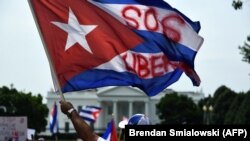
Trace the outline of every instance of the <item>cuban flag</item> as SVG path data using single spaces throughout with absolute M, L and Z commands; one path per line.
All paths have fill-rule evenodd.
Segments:
M 59 88 L 63 93 L 107 86 L 131 86 L 138 87 L 149 96 L 154 96 L 172 84 L 179 80 L 183 72 L 190 78 L 194 86 L 200 86 L 200 79 L 194 68 L 194 63 L 195 57 L 203 42 L 203 38 L 198 33 L 200 29 L 200 22 L 194 22 L 179 11 L 162 0 L 65 0 L 29 0 L 43 40 L 53 74 L 58 82 Z
M 19 136 L 17 131 L 13 131 L 12 134 L 12 140 L 10 141 L 19 141 Z M 3 127 L 3 129 L 4 129 L 4 128 Z
M 50 113 L 49 124 L 50 122 L 49 127 L 50 131 L 52 134 L 57 133 L 58 133 L 58 128 L 59 130 L 58 125 L 58 121 L 57 114 L 58 112 L 56 102 L 54 102 L 53 106 Z
M 111 120 L 108 124 L 107 128 L 102 137 L 104 139 L 107 141 L 118 141 L 117 134 L 114 121 L 112 118 Z
M 86 121 L 90 123 L 94 123 L 97 119 L 98 118 L 101 111 L 102 110 L 101 107 L 99 107 L 91 105 L 89 105 L 82 107 L 82 108 L 79 113 L 80 116 Z

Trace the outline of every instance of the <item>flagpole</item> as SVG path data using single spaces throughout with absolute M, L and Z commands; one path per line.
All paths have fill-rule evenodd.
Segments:
M 121 140 L 122 128 L 120 128 L 119 137 L 118 141 L 120 141 Z
M 58 93 L 62 101 L 66 101 L 62 92 L 61 89 L 57 76 L 56 77 L 54 66 L 52 61 L 51 60 L 53 59 L 51 59 L 47 49 L 41 33 L 40 28 L 38 28 L 39 26 L 37 22 L 37 19 L 35 15 L 34 10 L 31 3 L 31 0 L 28 0 L 29 6 L 31 10 L 32 15 L 36 25 L 37 29 L 39 33 L 39 35 L 41 39 L 44 49 L 46 53 L 46 57 L 47 56 L 50 68 L 53 81 L 54 88 L 57 93 L 58 91 L 57 95 Z
M 58 137 L 57 134 L 59 133 L 56 133 L 55 137 L 55 141 L 58 141 Z

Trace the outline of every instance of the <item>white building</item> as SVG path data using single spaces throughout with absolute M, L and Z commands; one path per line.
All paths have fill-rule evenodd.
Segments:
M 174 92 L 173 90 L 169 89 L 164 90 L 159 94 L 155 96 L 151 97 L 146 96 L 141 90 L 133 87 L 118 87 L 114 86 L 112 87 L 104 87 L 99 89 L 68 93 L 64 94 L 65 99 L 73 104 L 74 107 L 79 111 L 81 107 L 87 105 L 91 105 L 100 106 L 102 109 L 100 115 L 94 125 L 95 131 L 101 133 L 106 129 L 107 124 L 111 119 L 113 114 L 116 127 L 121 120 L 122 120 L 123 116 L 128 117 L 132 116 L 134 114 L 139 113 L 143 113 L 147 115 L 150 119 L 153 125 L 154 124 L 161 122 L 156 114 L 156 105 L 159 101 L 165 94 Z M 58 105 L 58 117 L 59 123 L 60 133 L 68 132 L 73 133 L 75 131 L 71 122 L 66 115 L 61 112 L 59 105 L 60 96 L 52 92 L 48 92 L 47 99 L 47 105 L 50 110 L 55 101 Z M 201 92 L 177 92 L 180 94 L 184 94 L 191 97 L 196 103 L 200 98 L 204 98 L 204 94 Z M 47 130 L 45 134 L 51 134 Z M 49 124 L 47 127 L 49 128 Z M 49 116 L 48 119 L 49 122 Z

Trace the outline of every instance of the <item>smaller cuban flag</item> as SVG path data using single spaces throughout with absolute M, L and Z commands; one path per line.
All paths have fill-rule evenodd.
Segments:
M 117 134 L 114 121 L 112 118 L 110 122 L 109 122 L 106 130 L 102 137 L 104 139 L 107 141 L 118 141 Z
M 100 108 L 102 107 L 99 107 L 91 105 L 87 105 L 83 107 L 82 108 L 79 113 L 82 118 L 86 121 L 92 123 L 94 123 L 97 119 L 102 109 Z
M 19 141 L 19 136 L 17 131 L 13 131 L 12 134 L 12 140 L 10 141 Z
M 55 101 L 51 110 L 50 117 L 50 125 L 49 123 L 50 127 L 49 125 L 50 131 L 52 134 L 54 133 L 57 133 L 59 128 L 58 126 L 57 113 L 58 113 L 57 108 L 56 102 Z

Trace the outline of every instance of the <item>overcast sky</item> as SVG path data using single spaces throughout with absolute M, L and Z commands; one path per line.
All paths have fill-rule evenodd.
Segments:
M 201 30 L 199 34 L 204 38 L 204 42 L 195 59 L 195 68 L 201 79 L 201 84 L 198 88 L 193 86 L 190 80 L 184 73 L 182 76 L 179 81 L 178 81 L 169 87 L 177 91 L 198 91 L 202 89 L 206 95 L 213 94 L 216 89 L 222 85 L 226 86 L 237 92 L 243 91 L 245 92 L 250 89 L 250 64 L 241 61 L 243 56 L 239 54 L 238 46 L 243 44 L 250 32 L 250 3 L 248 0 L 241 11 L 235 11 L 231 5 L 232 0 L 168 0 L 169 4 L 176 8 L 184 14 L 194 21 L 200 21 L 201 25 Z M 10 87 L 10 84 L 14 84 L 15 88 L 20 91 L 31 92 L 35 95 L 39 93 L 46 97 L 47 93 L 53 86 L 49 65 L 47 58 L 33 18 L 28 4 L 27 0 L 0 0 L 0 53 L 0 87 L 5 86 Z

